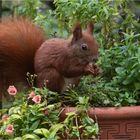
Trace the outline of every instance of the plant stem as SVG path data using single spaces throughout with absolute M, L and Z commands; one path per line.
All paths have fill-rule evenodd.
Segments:
M 76 114 L 75 118 L 76 126 L 79 133 L 80 134 L 79 130 L 78 121 L 78 116 Z M 81 140 L 79 136 L 78 139 L 79 140 Z

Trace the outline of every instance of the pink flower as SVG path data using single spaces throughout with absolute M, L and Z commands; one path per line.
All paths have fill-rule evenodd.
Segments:
M 6 114 L 5 113 L 2 117 L 2 121 L 4 121 L 8 120 L 9 116 Z
M 41 102 L 41 96 L 39 95 L 37 95 L 33 97 L 32 100 L 33 101 L 38 104 Z
M 35 92 L 33 91 L 29 94 L 28 99 L 35 97 L 33 96 L 36 96 Z
M 15 96 L 17 93 L 17 88 L 16 90 L 15 86 L 11 85 L 13 86 L 9 86 L 9 88 L 7 90 L 10 95 Z
M 14 128 L 12 124 L 8 124 L 8 126 L 6 128 L 6 133 L 11 134 L 13 133 L 14 129 Z

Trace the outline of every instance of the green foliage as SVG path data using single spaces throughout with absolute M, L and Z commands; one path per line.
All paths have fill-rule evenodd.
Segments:
M 58 19 L 55 18 L 55 15 L 53 11 L 51 10 L 48 10 L 44 11 L 44 13 L 38 12 L 37 16 L 34 18 L 34 21 L 42 27 L 43 27 L 43 28 L 46 33 L 48 37 L 62 37 L 66 38 L 68 35 L 68 33 L 66 29 L 62 28 L 63 27 L 59 24 L 58 23 Z
M 135 38 L 139 37 L 140 35 L 140 34 L 135 34 L 135 36 L 132 32 L 132 34 L 125 34 L 125 40 L 124 38 L 125 44 L 124 42 L 123 46 L 119 46 L 105 50 L 102 54 L 100 61 L 101 66 L 103 70 L 103 77 L 107 79 L 107 81 L 112 80 L 112 82 L 115 86 L 119 86 L 119 87 L 124 89 L 125 88 L 128 90 L 132 91 L 130 92 L 135 92 L 140 89 L 139 87 L 139 83 L 140 71 L 139 72 L 140 66 L 140 46 L 138 42 Z M 135 42 L 135 43 L 132 42 L 136 41 Z
M 76 112 L 69 112 L 66 114 L 67 116 L 65 120 L 64 121 L 64 125 L 65 133 L 68 134 L 67 139 L 72 138 L 70 137 L 86 138 L 95 138 L 99 132 L 99 128 L 97 122 L 96 122 L 91 118 L 87 115 L 87 111 L 89 107 L 88 100 L 90 99 L 87 97 L 79 97 L 79 102 L 77 102 L 77 108 Z
M 65 37 L 68 35 L 67 31 L 63 29 L 63 31 L 60 27 L 60 23 L 58 26 L 58 19 L 56 19 L 53 11 L 48 7 L 47 8 L 44 1 L 36 0 L 23 0 L 25 1 L 21 1 L 18 5 L 13 8 L 14 14 L 14 16 L 20 16 L 27 17 L 34 20 L 35 23 L 39 25 L 43 28 L 47 35 L 47 37 L 54 37 L 58 36 Z
M 89 98 L 89 103 L 88 101 L 89 106 L 93 107 L 114 106 L 124 106 L 135 105 L 139 103 L 138 96 L 139 95 L 134 92 L 134 93 L 131 91 L 123 89 L 120 87 L 115 85 L 115 83 L 113 86 L 113 82 L 110 82 L 100 77 L 96 78 L 94 78 L 91 76 L 85 76 L 87 77 L 83 77 L 78 87 L 70 89 L 61 97 L 62 103 L 66 105 L 76 106 L 77 105 L 76 103 L 79 99 L 79 98 L 83 97 L 81 102 L 84 102 L 84 104 L 86 103 L 86 99 L 84 99 L 85 97 Z M 82 108 L 84 108 L 83 106 Z
M 115 69 L 116 75 L 117 76 L 113 77 L 113 81 L 117 84 L 118 83 L 122 83 L 122 86 L 133 91 L 135 90 L 139 90 L 140 88 L 136 87 L 136 84 L 137 86 L 140 82 L 140 78 L 139 80 L 140 74 L 140 46 L 134 45 L 134 44 L 131 46 L 123 46 L 125 47 L 124 54 L 122 54 L 124 61 L 118 65 Z M 126 50 L 131 53 L 127 53 L 125 52 Z M 129 59 L 126 59 L 127 58 Z
M 97 24 L 95 24 L 97 30 L 100 30 L 99 38 L 102 39 L 98 41 L 101 41 L 103 43 L 104 47 L 107 47 L 111 45 L 112 40 L 111 35 L 112 37 L 113 32 L 117 27 L 118 29 L 115 19 L 117 17 L 119 17 L 119 11 L 117 7 L 117 6 L 123 2 L 120 1 L 112 3 L 110 1 L 106 0 L 98 0 L 100 1 L 94 0 L 75 0 L 73 1 L 69 0 L 65 1 L 61 0 L 55 0 L 54 2 L 56 6 L 55 14 L 56 16 L 59 20 L 63 27 L 72 28 L 73 25 L 77 22 L 79 22 L 85 27 L 89 21 L 92 21 Z M 73 9 L 75 10 L 72 10 Z
M 77 21 L 83 24 L 83 26 L 86 26 L 89 21 L 93 21 L 95 23 L 96 29 L 99 33 L 98 35 L 98 39 L 102 47 L 107 48 L 111 47 L 114 45 L 119 45 L 123 38 L 123 32 L 128 33 L 130 33 L 133 29 L 133 31 L 137 32 L 138 27 L 140 27 L 137 20 L 136 21 L 135 16 L 129 8 L 128 9 L 129 0 L 119 0 L 115 1 L 103 0 L 72 0 L 74 1 L 68 0 L 65 1 L 61 0 L 55 0 L 54 2 L 56 6 L 55 14 L 56 16 L 59 20 L 61 25 L 66 28 L 66 27 L 71 28 Z
M 52 94 L 47 88 L 41 89 L 35 88 L 34 91 L 19 93 L 16 94 L 15 99 L 12 106 L 6 110 L 4 109 L 0 111 L 8 115 L 8 120 L 3 120 L 5 119 L 0 120 L 0 138 L 3 139 L 25 140 L 30 139 L 40 139 L 44 140 L 47 139 L 52 139 L 56 140 L 60 139 L 60 135 L 62 137 L 64 137 L 66 133 L 69 138 L 75 137 L 76 138 L 94 137 L 99 134 L 99 129 L 97 124 L 94 120 L 89 117 L 87 111 L 89 106 L 88 105 L 88 98 L 84 97 L 80 97 L 78 102 L 77 103 L 77 108 L 75 111 L 68 113 L 65 119 L 61 121 L 60 120 L 60 116 L 63 111 L 61 104 L 58 99 L 58 101 L 54 103 L 50 103 L 52 97 L 50 97 L 57 93 Z M 6 131 L 8 124 L 12 124 L 14 128 L 13 132 L 10 134 Z M 37 103 L 32 100 L 37 95 L 41 96 L 41 102 Z M 30 96 L 30 92 L 36 94 L 32 97 Z M 80 133 L 81 129 L 82 128 L 83 133 Z M 22 100 L 19 101 L 20 97 Z
M 103 23 L 109 20 L 115 15 L 118 15 L 118 11 L 117 11 L 116 7 L 114 8 L 111 6 L 109 1 L 105 0 L 99 0 L 101 1 L 93 0 L 72 0 L 74 1 L 68 0 L 65 1 L 61 0 L 55 0 L 54 2 L 56 6 L 56 11 L 55 9 L 56 15 L 57 16 L 58 16 L 60 21 L 63 23 L 68 22 L 69 25 L 74 25 L 72 24 L 78 21 L 85 25 L 86 25 L 88 21 L 94 21 L 98 22 Z M 72 10 L 73 9 L 75 10 Z M 111 13 L 113 14 L 110 14 Z
M 20 4 L 16 7 L 14 9 L 14 14 L 17 14 L 21 16 L 30 17 L 33 19 L 37 16 L 37 12 L 38 13 L 40 9 L 39 9 L 42 5 L 42 3 L 38 0 L 25 0 L 21 2 L 21 6 Z
M 49 130 L 44 128 L 38 129 L 37 129 L 33 132 L 38 135 L 42 135 L 44 138 L 52 140 L 50 139 L 52 139 L 56 140 L 60 138 L 57 136 L 57 132 L 64 127 L 64 125 L 59 123 L 57 124 L 56 124 L 52 126 L 51 127 Z

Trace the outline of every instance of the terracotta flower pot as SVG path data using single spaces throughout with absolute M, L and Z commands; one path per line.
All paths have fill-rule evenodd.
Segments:
M 118 108 L 114 107 L 96 108 L 90 108 L 88 112 L 90 116 L 90 117 L 95 118 L 95 114 L 97 117 L 98 122 L 100 129 L 100 140 L 116 140 L 114 139 L 121 140 L 139 140 L 140 138 L 140 106 L 132 106 L 130 107 L 120 107 Z M 63 111 L 61 115 L 61 119 L 64 119 L 66 115 L 64 115 L 68 112 L 76 111 L 74 107 L 66 107 Z

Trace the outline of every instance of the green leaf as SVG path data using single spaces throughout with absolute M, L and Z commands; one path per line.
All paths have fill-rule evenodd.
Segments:
M 0 109 L 0 114 L 2 114 L 6 113 L 8 109 Z
M 134 84 L 136 89 L 136 90 L 140 90 L 140 83 L 136 83 Z
M 88 103 L 89 99 L 90 98 L 85 96 L 83 97 L 79 97 L 79 104 L 87 105 L 86 104 Z
M 65 124 L 69 123 L 69 121 L 77 114 L 74 112 L 70 112 L 66 113 L 67 117 L 66 117 L 63 123 Z
M 75 114 L 75 112 L 69 112 L 65 114 L 70 117 L 70 116 L 74 116 Z
M 54 138 L 57 132 L 58 131 L 63 128 L 64 125 L 62 124 L 55 124 L 57 125 L 53 125 L 50 129 L 50 131 L 49 129 L 50 133 L 49 138 L 52 139 Z
M 107 17 L 105 18 L 107 19 L 109 14 L 106 7 L 103 8 L 103 9 Z
M 49 140 L 46 138 L 42 138 L 39 140 Z
M 20 113 L 20 108 L 21 110 L 20 106 L 15 106 L 17 107 L 11 107 L 9 110 L 9 114 L 15 114 L 13 113 L 17 114 L 15 113 Z
M 13 139 L 15 140 L 22 140 L 22 137 L 17 137 L 15 138 Z
M 42 135 L 46 137 L 47 138 L 48 137 L 50 132 L 47 130 L 49 129 L 42 128 L 34 130 L 34 133 Z
M 125 69 L 121 67 L 117 67 L 115 70 L 117 73 L 118 74 L 122 73 L 124 70 Z
M 35 130 L 38 126 L 40 122 L 40 120 L 38 120 L 34 122 L 30 128 L 31 130 Z
M 94 133 L 95 132 L 95 128 L 91 126 L 86 126 L 87 131 L 90 133 Z
M 55 107 L 55 105 L 48 105 L 47 108 L 50 109 L 54 109 Z
M 12 114 L 14 115 L 11 115 L 10 119 L 15 120 L 21 119 L 21 116 L 17 114 Z
M 34 140 L 40 140 L 40 139 L 37 135 L 33 134 L 27 134 L 23 136 L 22 139 L 23 140 L 33 139 Z
M 94 120 L 88 116 L 86 116 L 82 118 L 83 124 L 88 125 L 90 125 L 94 123 Z

